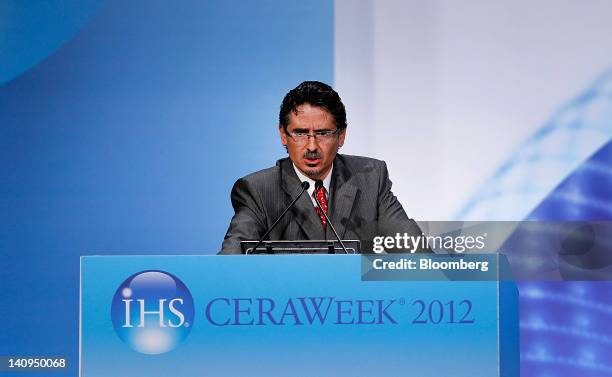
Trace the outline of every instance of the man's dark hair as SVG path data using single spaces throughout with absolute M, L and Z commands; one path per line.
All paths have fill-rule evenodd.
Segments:
M 341 130 L 346 129 L 347 125 L 345 108 L 337 92 L 332 89 L 332 87 L 324 83 L 316 81 L 304 81 L 295 88 L 289 91 L 284 98 L 280 108 L 279 119 L 279 123 L 283 126 L 286 132 L 289 124 L 290 112 L 296 112 L 298 106 L 307 103 L 313 106 L 319 107 L 328 111 L 333 117 L 336 127 Z

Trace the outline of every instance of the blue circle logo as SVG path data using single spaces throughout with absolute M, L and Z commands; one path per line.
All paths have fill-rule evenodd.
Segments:
M 187 337 L 193 325 L 194 317 L 194 304 L 191 294 L 183 282 L 176 277 L 166 272 L 155 270 L 147 270 L 135 274 L 126 279 L 118 288 L 113 298 L 111 310 L 111 316 L 114 328 L 119 337 L 129 346 L 136 351 L 145 354 L 162 354 L 175 348 Z

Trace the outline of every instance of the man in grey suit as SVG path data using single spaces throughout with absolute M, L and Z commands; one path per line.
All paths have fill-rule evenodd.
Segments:
M 416 236 L 422 233 L 415 222 L 409 218 L 392 191 L 385 162 L 370 158 L 337 154 L 345 139 L 347 126 L 345 109 L 338 94 L 328 85 L 314 81 L 305 81 L 286 95 L 281 106 L 279 117 L 279 131 L 282 144 L 286 147 L 289 157 L 277 161 L 276 166 L 240 178 L 234 185 L 231 195 L 232 204 L 235 212 L 223 241 L 221 254 L 240 254 L 240 241 L 258 240 L 289 205 L 294 197 L 301 191 L 301 182 L 309 182 L 308 196 L 304 194 L 268 236 L 268 240 L 322 240 L 335 238 L 321 211 L 325 211 L 342 239 L 361 239 L 364 252 L 370 250 L 373 236 L 393 235 L 397 232 Z M 318 179 L 324 183 L 320 190 L 315 190 L 315 183 Z M 322 208 L 318 208 L 314 196 L 318 198 Z

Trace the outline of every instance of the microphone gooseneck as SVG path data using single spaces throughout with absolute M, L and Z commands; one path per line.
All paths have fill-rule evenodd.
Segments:
M 257 244 L 251 249 L 251 253 L 256 252 L 258 246 L 260 246 L 263 241 L 276 226 L 280 221 L 286 214 L 295 204 L 298 200 L 303 194 L 311 185 L 305 181 L 301 183 L 301 188 L 302 188 L 300 192 L 291 203 L 272 225 L 264 234 L 259 240 Z M 245 250 L 245 254 L 249 254 L 249 250 Z
M 322 206 L 318 199 L 316 193 L 314 197 L 314 198 L 318 206 L 321 210 L 320 211 L 324 216 L 331 229 L 334 234 L 334 235 L 340 244 L 345 253 L 345 254 L 349 254 L 346 248 L 335 229 L 328 216 L 326 212 L 327 211 L 324 211 Z M 320 179 L 315 182 L 315 192 L 319 190 L 323 187 L 323 183 Z

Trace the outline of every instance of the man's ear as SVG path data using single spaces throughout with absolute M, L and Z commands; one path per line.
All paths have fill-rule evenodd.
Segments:
M 338 146 L 341 147 L 343 146 L 345 140 L 346 132 L 346 128 L 340 132 L 339 138 L 339 142 Z
M 281 140 L 282 145 L 286 147 L 287 147 L 287 136 L 284 130 L 284 129 L 283 125 L 279 125 L 279 132 Z

